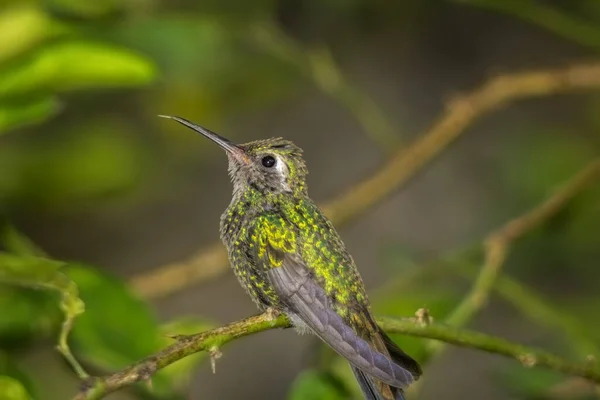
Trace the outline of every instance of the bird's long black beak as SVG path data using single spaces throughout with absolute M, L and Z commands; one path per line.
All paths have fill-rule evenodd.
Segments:
M 246 159 L 245 153 L 243 149 L 224 137 L 203 127 L 193 123 L 183 118 L 175 116 L 163 115 L 159 115 L 159 117 L 170 119 L 174 120 L 187 127 L 201 134 L 205 137 L 211 140 L 216 143 L 228 153 L 239 158 L 240 157 Z

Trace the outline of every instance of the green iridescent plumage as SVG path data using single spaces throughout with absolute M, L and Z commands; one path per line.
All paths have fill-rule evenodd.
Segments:
M 265 272 L 247 265 L 247 251 L 255 251 L 260 259 L 265 255 L 269 246 L 279 251 L 270 254 L 268 268 L 280 268 L 283 260 L 272 254 L 291 253 L 299 253 L 305 261 L 314 271 L 315 277 L 332 299 L 338 313 L 344 317 L 351 316 L 347 305 L 351 301 L 362 307 L 368 307 L 367 298 L 359 275 L 350 256 L 330 222 L 322 214 L 310 199 L 300 198 L 291 202 L 283 195 L 263 196 L 248 190 L 241 199 L 232 203 L 222 218 L 222 229 L 224 240 L 233 242 L 230 248 L 230 256 L 234 270 L 256 303 L 262 307 L 266 304 L 277 306 L 277 298 L 266 280 Z M 270 211 L 259 213 L 251 218 L 246 218 L 251 201 L 257 201 L 269 207 L 276 205 L 278 212 Z
M 277 138 L 236 145 L 216 134 L 179 117 L 169 117 L 201 133 L 225 149 L 229 160 L 229 171 L 234 186 L 232 202 L 221 217 L 221 237 L 227 248 L 232 267 L 241 284 L 259 307 L 285 313 L 299 330 L 313 332 L 349 361 L 366 398 L 370 400 L 403 400 L 403 390 L 422 374 L 419 365 L 392 342 L 374 321 L 362 280 L 352 258 L 332 224 L 308 196 L 306 185 L 307 170 L 299 148 L 289 141 Z

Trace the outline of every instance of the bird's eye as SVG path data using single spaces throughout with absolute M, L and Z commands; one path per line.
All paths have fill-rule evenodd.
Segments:
M 276 162 L 276 159 L 272 156 L 269 155 L 262 158 L 262 165 L 267 168 L 270 168 L 274 166 Z

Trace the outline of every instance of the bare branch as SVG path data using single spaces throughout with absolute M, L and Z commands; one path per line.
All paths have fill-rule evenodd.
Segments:
M 412 145 L 398 151 L 377 171 L 370 177 L 358 183 L 345 192 L 323 205 L 323 209 L 337 226 L 356 218 L 397 190 L 413 177 L 479 118 L 489 112 L 516 100 L 567 93 L 600 89 L 600 62 L 586 64 L 578 64 L 569 67 L 501 75 L 492 79 L 473 91 L 450 101 L 446 110 L 429 129 L 424 132 Z M 227 258 L 224 249 L 219 242 L 200 250 L 185 261 L 162 266 L 132 278 L 130 282 L 134 289 L 146 298 L 156 298 L 170 294 L 205 280 L 218 276 L 228 269 Z

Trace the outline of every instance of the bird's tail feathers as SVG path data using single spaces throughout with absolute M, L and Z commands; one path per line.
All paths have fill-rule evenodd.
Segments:
M 355 367 L 351 367 L 354 374 L 357 380 L 366 400 L 405 400 L 403 389 L 392 387 L 374 379 Z
M 366 400 L 405 400 L 403 389 L 391 386 L 373 378 L 356 367 L 352 367 L 353 372 L 364 394 Z M 381 328 L 377 327 L 380 340 L 376 340 L 375 346 L 380 351 L 385 350 L 390 356 L 393 361 L 404 368 L 412 374 L 416 381 L 422 373 L 421 368 L 417 361 L 412 358 L 396 345 L 386 333 Z

